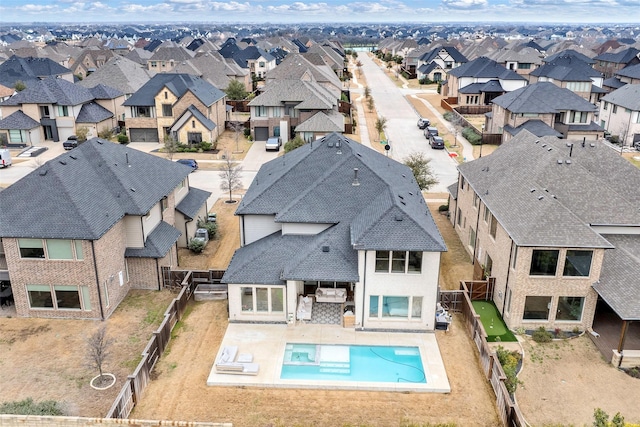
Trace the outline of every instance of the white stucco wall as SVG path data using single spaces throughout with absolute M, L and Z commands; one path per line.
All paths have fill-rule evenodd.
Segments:
M 300 223 L 282 223 L 282 234 L 284 235 L 288 234 L 299 235 L 314 235 L 320 233 L 328 228 L 333 224 L 322 224 Z
M 282 224 L 275 222 L 275 215 L 243 215 L 241 221 L 241 227 L 243 231 L 244 240 L 243 245 L 247 245 L 282 229 Z

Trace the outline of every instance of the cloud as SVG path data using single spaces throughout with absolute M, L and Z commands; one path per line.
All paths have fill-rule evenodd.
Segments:
M 232 1 L 230 2 L 212 2 L 209 4 L 209 8 L 214 11 L 223 12 L 243 12 L 241 13 L 259 11 L 260 7 L 253 6 L 247 2 L 243 3 Z
M 445 8 L 460 9 L 475 9 L 484 8 L 488 6 L 488 0 L 442 0 L 442 3 Z
M 16 7 L 17 10 L 28 13 L 47 13 L 56 12 L 60 9 L 55 5 L 44 5 L 28 4 Z

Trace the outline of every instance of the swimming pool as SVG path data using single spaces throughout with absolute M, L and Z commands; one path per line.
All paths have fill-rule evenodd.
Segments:
M 280 379 L 331 380 L 366 382 L 413 383 L 426 383 L 426 377 L 418 347 L 385 346 L 343 345 L 327 345 L 286 343 Z

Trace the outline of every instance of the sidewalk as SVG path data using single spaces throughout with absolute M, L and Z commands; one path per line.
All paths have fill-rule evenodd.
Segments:
M 372 148 L 370 141 L 366 120 L 364 112 L 364 96 L 363 85 L 359 83 L 357 79 L 357 72 L 353 74 L 353 82 L 358 86 L 358 90 L 350 89 L 351 92 L 361 94 L 355 101 L 358 105 L 357 110 L 357 126 L 359 130 L 360 139 L 360 143 L 370 148 Z

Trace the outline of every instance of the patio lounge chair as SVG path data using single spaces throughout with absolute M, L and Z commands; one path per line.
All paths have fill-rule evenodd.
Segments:
M 231 363 L 216 364 L 216 372 L 222 374 L 248 375 L 257 375 L 259 371 L 259 364 L 255 363 L 239 363 L 235 362 Z
M 235 361 L 238 350 L 238 346 L 225 346 L 216 360 L 216 365 L 233 363 Z
M 313 298 L 308 296 L 304 296 L 300 295 L 299 297 L 297 311 L 297 320 L 311 320 L 312 309 L 313 305 Z

